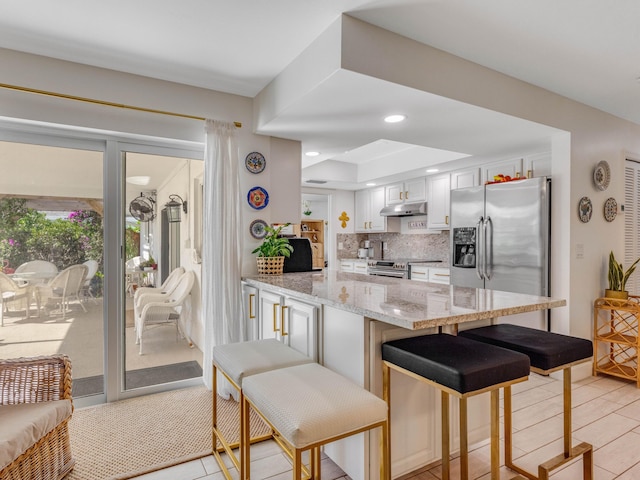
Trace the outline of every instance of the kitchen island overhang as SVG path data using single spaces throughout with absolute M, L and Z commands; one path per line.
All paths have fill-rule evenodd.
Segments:
M 557 298 L 476 288 L 420 282 L 387 277 L 367 276 L 330 270 L 319 272 L 290 273 L 279 276 L 257 275 L 244 276 L 243 281 L 258 288 L 265 288 L 319 304 L 330 306 L 403 328 L 416 330 L 488 319 L 566 306 L 566 300 Z

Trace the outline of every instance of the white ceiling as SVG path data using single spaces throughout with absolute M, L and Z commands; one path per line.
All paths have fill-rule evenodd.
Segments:
M 629 0 L 606 2 L 599 0 L 423 0 L 335 0 L 320 2 L 305 0 L 183 0 L 154 0 L 95 2 L 80 0 L 53 2 L 46 0 L 0 0 L 0 47 L 17 50 L 253 97 L 260 92 L 333 22 L 344 13 L 640 124 L 640 2 Z M 302 141 L 304 150 L 319 150 L 323 153 L 313 161 L 302 159 L 304 167 L 331 159 L 358 164 L 355 182 L 336 182 L 333 186 L 356 189 L 369 179 L 366 172 L 376 171 L 366 159 L 389 163 L 390 156 L 374 147 L 388 148 L 399 141 L 399 151 L 407 151 L 409 146 L 440 148 L 473 155 L 498 154 L 535 141 L 548 131 L 542 126 L 518 121 L 497 143 L 490 137 L 476 134 L 489 125 L 512 123 L 502 116 L 476 109 L 471 112 L 463 105 L 447 102 L 448 118 L 438 118 L 440 128 L 438 138 L 424 137 L 425 126 L 434 120 L 424 113 L 439 98 L 368 78 L 345 73 L 301 99 L 295 107 L 273 119 L 262 132 Z M 380 126 L 380 114 L 393 109 L 405 111 L 413 121 L 403 126 Z M 466 125 L 460 125 L 459 118 L 468 118 Z M 398 172 L 404 167 L 396 161 Z

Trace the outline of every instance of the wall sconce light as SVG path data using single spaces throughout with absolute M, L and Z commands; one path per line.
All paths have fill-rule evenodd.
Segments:
M 183 201 L 179 195 L 175 194 L 171 194 L 169 197 L 169 202 L 166 203 L 165 206 L 167 210 L 167 218 L 170 223 L 181 222 L 181 217 L 180 208 L 182 205 L 182 209 L 186 215 L 187 213 L 187 201 Z M 176 201 L 177 197 L 180 201 Z

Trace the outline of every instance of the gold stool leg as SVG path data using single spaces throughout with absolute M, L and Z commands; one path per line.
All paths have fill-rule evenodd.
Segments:
M 441 420 L 442 424 L 441 428 L 442 446 L 442 480 L 450 480 L 450 449 L 449 426 L 449 394 L 443 390 L 441 390 Z
M 295 449 L 293 453 L 293 480 L 302 480 L 302 461 L 301 450 Z
M 387 422 L 383 425 L 381 434 L 380 465 L 380 480 L 391 480 L 391 465 L 390 454 L 391 450 L 390 439 L 390 426 L 391 396 L 390 392 L 391 370 L 389 366 L 383 361 L 383 398 L 387 404 Z
M 460 440 L 460 474 L 461 480 L 468 480 L 469 465 L 468 446 L 468 439 L 467 424 L 468 418 L 467 399 L 463 397 L 459 399 L 459 404 L 460 416 L 459 420 Z
M 500 462 L 499 439 L 499 389 L 495 389 L 491 391 L 491 449 L 491 476 L 492 480 L 500 480 Z

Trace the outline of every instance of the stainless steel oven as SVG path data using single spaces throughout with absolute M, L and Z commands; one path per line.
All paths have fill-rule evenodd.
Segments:
M 441 260 L 417 259 L 407 259 L 385 260 L 380 260 L 372 259 L 368 261 L 368 274 L 373 275 L 409 279 L 410 277 L 410 265 L 422 263 L 441 263 Z
M 390 260 L 372 260 L 368 262 L 368 274 L 373 275 L 383 276 L 408 279 L 408 264 L 403 262 L 398 262 Z

